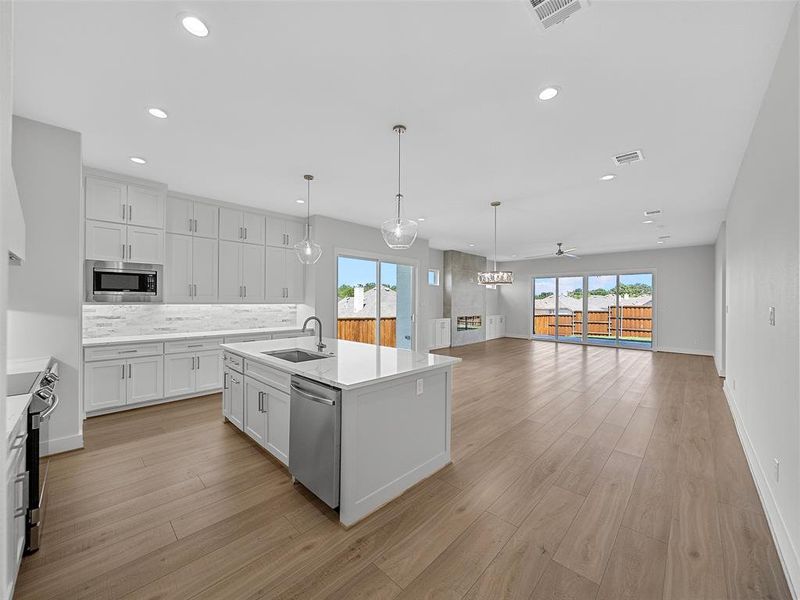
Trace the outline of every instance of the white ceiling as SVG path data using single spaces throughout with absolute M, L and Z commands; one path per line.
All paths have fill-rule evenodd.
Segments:
M 396 182 L 396 139 L 390 128 L 398 121 L 409 126 L 404 139 L 404 191 L 408 217 L 426 216 L 420 232 L 435 247 L 491 252 L 491 200 L 500 200 L 498 254 L 502 257 L 540 255 L 560 240 L 584 254 L 656 247 L 657 235 L 671 234 L 669 245 L 713 243 L 792 9 L 792 2 L 619 2 L 598 0 L 560 26 L 543 33 L 532 19 L 526 0 L 439 2 L 61 2 L 16 2 L 15 113 L 82 132 L 85 164 L 169 183 L 171 189 L 300 215 L 306 210 L 294 201 L 305 194 L 304 172 L 315 173 L 311 211 L 376 227 L 392 214 Z M 181 29 L 176 15 L 189 8 L 204 19 L 212 32 L 207 39 L 194 38 Z M 612 155 L 641 147 L 647 160 L 617 169 Z M 538 102 L 537 91 L 549 83 L 563 90 L 551 103 Z M 662 208 L 657 224 L 643 226 L 643 209 Z M 165 107 L 170 116 L 165 122 L 147 115 L 147 106 Z M 129 155 L 146 156 L 146 166 L 130 164 Z M 619 175 L 612 183 L 597 180 L 608 171 Z

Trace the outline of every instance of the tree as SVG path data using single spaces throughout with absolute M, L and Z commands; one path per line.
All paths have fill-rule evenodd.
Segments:
M 543 292 L 535 296 L 535 299 L 541 300 L 550 297 L 554 295 L 554 293 L 552 292 Z

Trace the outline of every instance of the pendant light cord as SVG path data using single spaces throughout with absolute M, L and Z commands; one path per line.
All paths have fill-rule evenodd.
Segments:
M 399 224 L 400 218 L 400 213 L 401 209 L 400 204 L 402 196 L 401 191 L 401 138 L 403 129 L 397 127 L 398 139 L 398 183 L 397 206 L 397 219 Z
M 497 206 L 494 206 L 494 257 L 493 255 L 494 261 L 494 271 L 497 271 L 496 255 L 497 237 Z

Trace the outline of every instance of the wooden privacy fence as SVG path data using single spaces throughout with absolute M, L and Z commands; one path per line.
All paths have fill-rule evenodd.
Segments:
M 375 318 L 338 318 L 338 339 L 367 343 L 376 343 L 375 334 Z M 381 318 L 380 328 L 381 344 L 382 346 L 396 347 L 396 318 Z
M 611 306 L 606 310 L 589 310 L 587 321 L 587 337 L 602 338 L 614 338 L 619 321 L 621 339 L 629 339 L 652 340 L 652 306 L 623 306 L 619 308 L 620 313 L 618 318 L 616 307 Z M 583 331 L 583 311 L 575 311 L 571 313 L 558 315 L 558 337 L 576 336 L 581 338 Z M 534 322 L 534 335 L 556 336 L 556 314 L 538 314 L 533 316 Z

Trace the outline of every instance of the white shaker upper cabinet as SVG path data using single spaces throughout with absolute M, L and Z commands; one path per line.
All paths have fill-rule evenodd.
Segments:
M 85 218 L 89 219 L 120 223 L 126 222 L 127 212 L 127 185 L 120 182 L 88 176 L 85 179 Z
M 286 274 L 285 278 L 286 298 L 287 302 L 304 302 L 304 265 L 299 260 L 294 250 L 290 249 L 286 251 Z
M 242 246 L 241 263 L 241 280 L 243 291 L 243 300 L 248 303 L 259 302 L 263 302 L 265 297 L 265 250 L 263 246 L 258 246 L 246 244 Z
M 170 195 L 167 200 L 166 219 L 166 226 L 167 232 L 184 234 L 217 239 L 218 231 L 219 208 L 215 205 L 180 196 Z
M 244 238 L 242 215 L 241 211 L 222 206 L 219 210 L 219 240 L 242 242 Z
M 217 238 L 218 234 L 218 228 L 219 210 L 217 206 L 203 202 L 194 201 L 194 230 L 193 232 L 195 236 L 211 238 Z
M 293 249 L 266 247 L 266 298 L 268 302 L 284 302 L 289 303 L 302 302 L 304 298 L 304 265 L 300 263 Z
M 259 245 L 263 246 L 265 242 L 266 230 L 265 219 L 264 215 L 247 212 L 243 212 L 242 220 L 244 237 L 243 240 L 245 243 Z
M 166 302 L 189 302 L 193 300 L 192 276 L 193 238 L 187 235 L 168 234 L 166 236 L 166 255 L 163 290 Z
M 130 262 L 157 264 L 164 264 L 164 235 L 163 230 L 144 227 L 127 226 L 127 239 L 128 247 L 126 260 Z
M 126 226 L 122 224 L 99 221 L 91 221 L 87 220 L 85 233 L 86 259 L 108 261 L 122 261 L 127 259 L 127 245 Z
M 127 185 L 128 217 L 127 222 L 132 225 L 162 229 L 164 226 L 164 206 L 165 204 L 163 191 L 155 189 L 132 185 Z
M 279 247 L 292 247 L 298 242 L 302 240 L 304 235 L 304 223 L 287 219 L 283 219 L 269 216 L 267 219 L 267 228 L 266 241 L 267 245 Z
M 241 272 L 243 244 L 237 242 L 223 241 L 219 241 L 219 302 L 241 302 L 243 299 L 243 294 Z
M 192 274 L 194 289 L 194 302 L 211 303 L 217 301 L 218 268 L 218 241 L 210 239 L 195 237 L 193 241 Z

